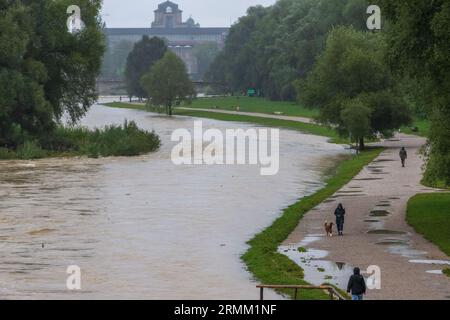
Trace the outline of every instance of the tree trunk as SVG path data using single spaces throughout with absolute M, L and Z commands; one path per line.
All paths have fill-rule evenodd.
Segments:
M 169 116 L 172 116 L 172 104 L 169 104 L 168 109 L 169 107 Z
M 365 149 L 364 138 L 365 137 L 361 137 L 359 140 L 359 150 L 361 151 Z

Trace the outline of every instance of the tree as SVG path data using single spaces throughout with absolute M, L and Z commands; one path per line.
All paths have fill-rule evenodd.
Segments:
M 141 40 L 135 44 L 133 49 L 127 57 L 126 69 L 125 74 L 127 86 L 127 92 L 130 97 L 135 96 L 140 99 L 144 98 L 147 94 L 145 90 L 141 85 L 140 81 L 143 75 L 153 66 L 155 62 L 161 59 L 167 51 L 167 46 L 164 40 L 157 37 L 149 38 L 148 36 L 144 36 Z
M 69 0 L 41 1 L 24 0 L 20 1 L 10 1 L 0 0 L 0 144 L 15 148 L 29 137 L 38 139 L 44 135 L 48 135 L 55 127 L 56 122 L 65 112 L 73 123 L 82 117 L 97 98 L 95 83 L 100 69 L 104 46 L 104 41 L 100 16 L 101 0 L 81 0 L 77 2 L 83 13 L 82 18 L 86 28 L 74 34 L 68 32 L 66 25 L 67 17 L 67 9 L 73 2 Z
M 347 135 L 351 130 L 355 130 L 354 123 L 356 115 L 350 117 L 349 110 L 355 111 L 355 103 L 365 109 L 369 109 L 370 113 L 365 110 L 356 113 L 362 123 L 366 123 L 366 117 L 370 114 L 368 131 L 361 135 L 364 130 L 357 128 L 360 140 L 359 144 L 362 149 L 364 145 L 364 137 L 378 133 L 389 135 L 391 131 L 409 123 L 411 120 L 408 106 L 397 92 L 392 76 L 384 60 L 384 42 L 381 35 L 358 31 L 351 27 L 343 27 L 334 28 L 328 35 L 325 50 L 310 73 L 305 81 L 299 82 L 297 88 L 300 101 L 305 105 L 320 108 L 320 120 L 335 127 L 341 135 Z
M 141 80 L 141 85 L 146 91 L 153 105 L 162 105 L 166 108 L 166 112 L 168 115 L 172 115 L 172 108 L 174 101 L 178 102 L 192 98 L 195 94 L 193 83 L 190 81 L 185 64 L 175 53 L 168 51 L 161 60 L 155 63 L 148 73 L 143 76 Z
M 351 140 L 357 143 L 363 143 L 363 138 L 370 134 L 370 125 L 371 109 L 363 104 L 357 99 L 353 100 L 350 100 L 345 103 L 341 112 L 341 116 L 342 120 L 351 136 Z M 365 146 L 359 145 L 358 149 L 362 150 Z
M 382 12 L 389 21 L 389 26 L 387 30 L 388 52 L 388 60 L 391 67 L 397 74 L 411 78 L 423 89 L 420 100 L 425 101 L 430 106 L 425 110 L 432 122 L 429 140 L 430 144 L 430 150 L 427 167 L 424 177 L 425 182 L 433 185 L 442 184 L 447 187 L 450 183 L 450 35 L 450 2 L 446 0 L 425 1 L 415 0 L 404 0 L 392 1 L 382 0 L 381 5 Z
M 207 42 L 202 44 L 196 45 L 193 50 L 194 50 L 194 54 L 197 59 L 198 67 L 198 78 L 203 79 L 205 74 L 212 62 L 213 62 L 219 51 L 217 43 L 213 42 Z
M 130 41 L 126 40 L 122 40 L 113 46 L 109 46 L 104 55 L 101 73 L 101 78 L 105 79 L 124 80 L 125 76 L 126 63 L 128 55 L 133 49 L 134 44 Z

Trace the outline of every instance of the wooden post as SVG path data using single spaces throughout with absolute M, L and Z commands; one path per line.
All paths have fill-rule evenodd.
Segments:
M 298 288 L 295 288 L 294 300 L 298 300 L 297 299 Z
M 264 289 L 262 286 L 260 289 L 260 299 L 261 301 L 264 300 L 264 294 L 263 293 Z

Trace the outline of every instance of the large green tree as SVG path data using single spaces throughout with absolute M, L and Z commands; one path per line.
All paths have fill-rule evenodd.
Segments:
M 130 97 L 135 96 L 141 99 L 147 95 L 146 90 L 141 85 L 140 81 L 143 75 L 159 60 L 163 57 L 167 50 L 167 46 L 163 39 L 156 37 L 149 38 L 148 36 L 144 36 L 141 40 L 134 45 L 133 49 L 127 57 L 126 69 L 125 74 L 127 86 L 127 92 Z
M 389 27 L 386 31 L 388 35 L 388 60 L 393 70 L 413 80 L 420 89 L 422 104 L 424 100 L 429 105 L 425 110 L 432 122 L 430 137 L 430 150 L 427 168 L 425 175 L 425 181 L 431 184 L 437 184 L 441 183 L 448 186 L 450 182 L 450 2 L 446 0 L 423 1 L 419 0 L 400 0 L 392 1 L 382 0 L 381 5 L 383 16 L 389 20 Z
M 393 129 L 397 129 L 411 121 L 409 108 L 396 89 L 394 80 L 384 59 L 385 45 L 381 35 L 367 32 L 358 31 L 351 27 L 342 26 L 333 29 L 328 36 L 325 50 L 318 59 L 316 64 L 305 81 L 298 82 L 298 95 L 301 102 L 305 105 L 320 108 L 320 119 L 323 123 L 333 125 L 343 136 L 351 133 L 354 138 L 358 138 L 361 148 L 364 148 L 364 137 L 378 133 L 389 135 Z M 361 124 L 368 122 L 367 130 L 357 126 L 357 135 L 354 129 L 355 115 L 349 116 L 349 110 L 355 110 L 355 103 L 365 110 L 357 113 L 361 118 Z
M 168 51 L 161 60 L 155 63 L 148 73 L 143 76 L 141 80 L 141 84 L 146 91 L 153 105 L 161 105 L 165 107 L 167 115 L 172 115 L 172 107 L 175 102 L 180 102 L 184 100 L 191 99 L 195 94 L 195 92 L 193 84 L 189 78 L 185 64 L 175 53 Z
M 101 0 L 80 0 L 76 2 L 80 8 L 85 28 L 77 33 L 69 33 L 66 24 L 68 17 L 67 8 L 74 3 L 69 0 L 39 1 L 25 0 L 12 1 L 0 0 L 0 144 L 13 147 L 23 142 L 28 136 L 38 138 L 54 129 L 56 122 L 65 112 L 74 123 L 83 116 L 96 99 L 95 84 L 100 68 L 104 45 L 100 16 Z

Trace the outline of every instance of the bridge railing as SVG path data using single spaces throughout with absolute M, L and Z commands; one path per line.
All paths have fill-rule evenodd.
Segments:
M 297 300 L 298 290 L 325 290 L 328 292 L 330 300 L 335 300 L 335 298 L 338 300 L 348 300 L 344 296 L 339 293 L 333 286 L 325 285 L 318 286 L 306 285 L 257 285 L 256 287 L 260 289 L 260 300 L 264 300 L 264 289 L 273 289 L 277 290 L 282 289 L 294 289 L 294 300 Z

